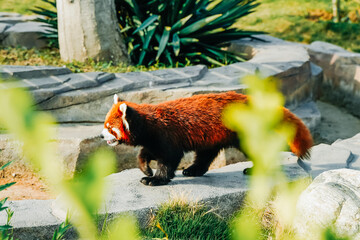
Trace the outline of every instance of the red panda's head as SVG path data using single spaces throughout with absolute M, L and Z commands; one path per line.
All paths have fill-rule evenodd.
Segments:
M 125 102 L 121 102 L 117 94 L 114 94 L 114 103 L 107 115 L 104 124 L 104 128 L 101 134 L 105 141 L 106 140 L 108 145 L 112 146 L 116 146 L 121 142 L 126 142 L 129 138 L 129 125 L 126 119 L 126 114 L 127 106 Z

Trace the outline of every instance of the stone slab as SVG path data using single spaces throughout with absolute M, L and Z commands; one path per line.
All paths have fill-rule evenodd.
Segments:
M 287 106 L 297 107 L 298 104 L 304 101 L 309 101 L 314 99 L 316 88 L 314 88 L 314 82 L 319 79 L 313 77 L 315 73 L 310 66 L 310 57 L 303 45 L 286 41 L 265 35 L 260 35 L 256 37 L 262 40 L 262 41 L 254 39 L 242 39 L 232 42 L 229 48 L 230 51 L 235 53 L 244 52 L 247 54 L 246 58 L 248 61 L 244 63 L 237 63 L 239 67 L 251 70 L 250 74 L 252 74 L 252 68 L 247 65 L 251 65 L 256 66 L 256 70 L 263 76 L 275 76 L 281 80 L 281 90 L 285 97 Z M 246 75 L 243 72 L 240 76 Z
M 311 150 L 311 156 L 310 161 L 304 161 L 299 163 L 304 169 L 306 171 L 314 178 L 320 174 L 326 171 L 337 169 L 347 168 L 351 168 L 350 163 L 353 158 L 353 154 L 348 150 L 341 148 L 325 144 L 321 144 L 314 146 Z
M 219 215 L 225 217 L 231 216 L 240 206 L 248 189 L 248 177 L 242 174 L 243 169 L 252 165 L 249 161 L 230 165 L 219 169 L 211 170 L 203 177 L 186 177 L 182 176 L 181 171 L 177 171 L 176 176 L 172 182 L 166 186 L 151 187 L 143 185 L 139 181 L 143 175 L 139 169 L 129 169 L 106 177 L 106 183 L 113 188 L 106 195 L 106 200 L 100 213 L 100 217 L 107 213 L 108 221 L 121 214 L 126 213 L 134 214 L 139 220 L 140 226 L 144 227 L 148 221 L 149 214 L 152 209 L 156 209 L 160 204 L 172 199 L 180 197 L 189 201 L 193 201 L 206 203 L 210 207 L 214 208 Z M 66 215 L 64 204 L 61 195 L 55 200 L 33 200 L 9 201 L 8 206 L 15 212 L 12 223 L 14 227 L 14 234 L 21 239 L 50 239 L 56 227 L 65 219 Z M 300 178 L 307 177 L 307 175 L 295 162 L 287 161 L 284 164 L 285 171 L 290 181 Z M 76 233 L 72 230 L 67 234 L 66 239 L 76 239 Z M 6 216 L 3 212 L 0 216 L 0 224 L 6 220 Z
M 350 52 L 338 46 L 326 42 L 316 41 L 307 46 L 308 51 L 312 62 L 316 64 L 322 68 L 324 72 L 324 76 L 322 86 L 322 97 L 328 101 L 346 108 L 353 114 L 360 117 L 359 102 L 360 104 L 360 78 L 358 73 L 360 72 L 360 54 L 358 53 Z
M 320 123 L 321 119 L 321 114 L 315 102 L 311 101 L 310 102 L 306 102 L 301 104 L 295 109 L 292 112 L 301 119 L 310 130 L 310 131 L 314 131 L 316 127 Z
M 39 107 L 42 109 L 51 110 L 62 109 L 68 106 L 80 104 L 86 104 L 95 100 L 109 97 L 116 93 L 119 93 L 144 89 L 155 88 L 163 86 L 169 86 L 180 82 L 184 83 L 188 86 L 199 78 L 207 71 L 207 67 L 201 65 L 183 68 L 159 70 L 150 72 L 141 72 L 119 73 L 115 74 L 115 78 L 107 80 L 97 86 L 98 87 L 76 89 L 79 91 L 68 91 L 60 93 L 55 96 L 48 102 L 43 102 Z M 41 94 L 48 95 L 54 90 L 48 89 L 42 89 Z M 92 112 L 96 114 L 95 111 Z
M 20 46 L 28 49 L 33 48 L 37 48 L 39 49 L 47 46 L 47 41 L 41 38 L 42 34 L 51 33 L 53 30 L 46 24 L 38 22 L 20 22 L 22 23 L 17 23 L 9 28 L 5 31 L 6 37 L 3 39 L 2 44 L 4 46 L 16 47 Z
M 22 16 L 21 14 L 13 12 L 0 12 L 0 18 L 9 17 L 18 17 Z
M 72 73 L 71 70 L 65 67 L 61 67 L 41 66 L 26 66 L 6 65 L 0 65 L 0 77 L 5 79 L 6 82 L 6 78 L 29 79 L 34 78 L 39 78 L 59 75 Z
M 110 175 L 106 179 L 108 185 L 113 186 L 107 195 L 103 208 L 99 213 L 102 214 L 108 214 L 110 218 L 123 213 L 131 212 L 136 214 L 142 227 L 148 220 L 148 215 L 150 210 L 173 198 L 181 197 L 191 201 L 198 201 L 207 203 L 209 207 L 216 208 L 217 213 L 221 216 L 227 217 L 233 214 L 235 210 L 239 208 L 247 190 L 248 192 L 248 176 L 244 175 L 242 171 L 246 168 L 251 166 L 252 162 L 244 162 L 226 166 L 222 168 L 211 170 L 202 177 L 184 177 L 179 170 L 176 173 L 176 177 L 166 186 L 151 187 L 143 185 L 139 180 L 145 175 L 138 169 L 131 169 L 123 171 L 119 173 Z M 292 180 L 309 176 L 294 162 L 288 162 L 284 166 L 285 171 L 290 179 Z M 66 208 L 61 196 L 53 202 L 53 214 L 62 219 L 66 216 Z
M 44 18 L 44 16 L 38 15 L 23 15 L 16 13 L 7 13 L 3 12 L 1 13 L 0 14 L 0 23 L 6 23 L 14 25 L 15 24 L 31 21 L 35 21 L 38 18 Z
M 302 239 L 321 239 L 320 234 L 327 227 L 331 226 L 339 237 L 351 237 L 348 239 L 360 239 L 360 171 L 348 169 L 340 169 L 325 172 L 315 178 L 311 184 L 300 196 L 297 202 L 296 211 L 296 215 L 294 221 L 294 226 L 296 231 Z
M 42 239 L 51 239 L 54 232 L 63 221 L 54 216 L 51 212 L 52 204 L 54 200 L 22 200 L 20 201 L 8 201 L 7 205 L 10 209 L 14 211 L 12 219 L 11 224 L 14 228 L 14 238 L 17 239 L 35 240 Z M 66 239 L 77 239 L 74 231 L 70 230 L 66 235 Z M 6 214 L 3 210 L 0 214 L 0 225 L 6 221 Z
M 340 148 L 346 149 L 352 152 L 353 156 L 351 163 L 350 161 L 350 166 L 353 170 L 354 169 L 360 170 L 360 133 L 357 134 L 351 138 L 342 140 L 339 140 L 333 143 L 332 146 Z

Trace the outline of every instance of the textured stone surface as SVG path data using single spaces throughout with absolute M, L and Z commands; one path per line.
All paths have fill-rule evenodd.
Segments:
M 301 194 L 296 207 L 297 213 L 294 226 L 303 239 L 320 239 L 317 230 L 323 228 L 333 225 L 337 233 L 342 236 L 348 236 L 352 239 L 360 239 L 360 171 L 348 169 L 339 169 L 325 172 L 318 176 L 306 190 Z
M 10 78 L 25 79 L 24 82 L 26 79 L 35 78 L 41 78 L 66 74 L 72 73 L 71 70 L 65 67 L 61 67 L 41 66 L 25 66 L 5 65 L 0 65 L 0 77 L 3 78 Z
M 353 154 L 349 150 L 325 144 L 320 144 L 315 146 L 311 150 L 311 157 L 310 161 L 304 161 L 305 166 L 304 167 L 305 170 L 310 173 L 313 178 L 317 177 L 320 174 L 326 171 L 343 168 L 349 168 L 351 160 L 352 162 Z
M 14 214 L 12 218 L 11 225 L 15 228 L 14 235 L 14 239 L 28 239 L 26 240 L 51 239 L 54 232 L 63 221 L 54 216 L 51 211 L 53 200 L 23 200 L 21 201 L 8 201 L 7 205 L 10 209 L 14 210 Z M 6 214 L 4 210 L 0 214 L 0 225 L 6 221 Z M 76 239 L 75 235 L 73 230 L 70 230 L 66 236 L 66 239 Z
M 258 71 L 265 76 L 275 76 L 281 79 L 282 91 L 286 98 L 287 106 L 293 110 L 303 103 L 313 99 L 317 96 L 317 89 L 318 83 L 321 79 L 321 68 L 309 63 L 309 56 L 305 48 L 301 45 L 288 42 L 268 36 L 260 36 L 267 42 L 243 40 L 234 42 L 229 49 L 245 48 L 252 52 L 251 59 L 247 62 L 242 62 L 208 70 L 205 66 L 195 66 L 146 72 L 119 73 L 113 78 L 96 85 L 85 84 L 74 87 L 73 84 L 61 86 L 54 82 L 54 77 L 44 76 L 40 79 L 33 79 L 30 83 L 42 82 L 42 85 L 36 84 L 31 88 L 40 109 L 50 111 L 60 123 L 89 122 L 102 122 L 111 103 L 112 94 L 117 93 L 125 96 L 140 91 L 144 102 L 164 101 L 200 93 L 215 92 L 220 92 L 232 90 L 243 92 L 246 86 L 241 83 L 241 78 Z M 68 80 L 64 77 L 60 83 Z
M 302 119 L 302 120 L 308 128 L 312 131 L 317 127 L 321 120 L 321 115 L 319 111 L 315 102 L 311 101 L 303 103 L 293 110 L 293 113 Z
M 334 103 L 345 107 L 357 116 L 360 116 L 360 108 L 358 107 L 360 102 L 360 54 L 350 52 L 338 46 L 324 42 L 316 41 L 308 46 L 308 51 L 312 61 L 323 69 L 324 73 L 323 88 L 323 96 Z
M 183 196 L 190 201 L 208 202 L 209 206 L 217 208 L 217 213 L 224 217 L 233 214 L 235 210 L 239 207 L 248 188 L 248 177 L 242 173 L 243 169 L 252 165 L 249 161 L 230 165 L 219 169 L 211 170 L 202 177 L 184 177 L 181 173 L 181 171 L 177 171 L 176 176 L 167 186 L 152 187 L 146 186 L 139 182 L 144 175 L 140 170 L 136 169 L 127 170 L 107 177 L 107 183 L 113 187 L 108 194 L 103 208 L 99 214 L 109 213 L 111 218 L 116 215 L 130 211 L 140 215 L 138 215 L 141 225 L 145 224 L 148 216 L 144 210 L 150 211 L 151 208 L 155 208 L 160 204 L 165 202 L 172 198 Z M 292 180 L 308 176 L 295 162 L 289 162 L 283 166 L 287 174 Z M 57 216 L 61 218 L 65 217 L 66 211 L 61 196 L 53 203 L 53 213 Z
M 332 146 L 341 148 L 346 149 L 352 152 L 352 158 L 349 164 L 351 168 L 355 169 L 360 170 L 360 133 L 357 134 L 351 138 L 342 140 L 339 140 L 333 143 Z
M 319 73 L 312 68 L 310 64 L 310 58 L 306 50 L 303 45 L 289 42 L 269 36 L 263 35 L 260 38 L 266 41 L 266 42 L 255 40 L 243 40 L 234 41 L 229 48 L 230 51 L 235 52 L 244 52 L 248 54 L 249 62 L 239 64 L 239 66 L 247 69 L 251 75 L 255 69 L 258 69 L 263 76 L 274 76 L 279 78 L 281 82 L 282 91 L 286 98 L 287 106 L 291 108 L 295 108 L 302 102 L 312 100 L 317 94 L 318 89 L 314 87 L 321 78 L 316 77 Z M 253 65 L 252 69 L 249 65 Z
M 2 40 L 2 45 L 8 47 L 16 47 L 21 46 L 29 49 L 32 48 L 42 48 L 48 45 L 45 39 L 41 39 L 41 34 L 48 33 L 52 30 L 43 23 L 35 22 L 24 22 L 22 23 L 18 23 L 10 27 L 5 31 L 6 37 Z
M 347 139 L 352 137 L 356 134 L 360 132 L 360 119 L 356 117 L 349 113 L 346 109 L 337 107 L 329 103 L 321 101 L 317 101 L 316 103 L 319 110 L 321 114 L 321 121 L 313 133 L 313 137 L 315 138 L 316 142 L 321 143 L 331 144 L 339 139 Z
M 141 226 L 143 226 L 147 223 L 150 211 L 157 208 L 160 204 L 174 198 L 180 197 L 189 201 L 203 202 L 214 208 L 219 215 L 226 217 L 233 214 L 239 208 L 248 189 L 248 177 L 242 174 L 243 169 L 252 165 L 250 162 L 232 164 L 219 169 L 211 170 L 203 177 L 184 177 L 179 170 L 173 180 L 168 186 L 151 187 L 141 184 L 139 180 L 143 175 L 139 169 L 132 169 L 108 176 L 106 180 L 107 185 L 112 187 L 108 193 L 102 209 L 99 213 L 100 217 L 107 213 L 110 221 L 118 215 L 125 213 L 134 214 L 138 219 Z M 9 201 L 8 204 L 15 213 L 12 222 L 14 229 L 15 236 L 21 239 L 50 239 L 54 230 L 65 218 L 66 214 L 66 210 L 61 194 L 57 200 L 39 200 Z M 308 176 L 294 161 L 287 161 L 284 164 L 284 169 L 290 181 Z M 76 239 L 76 235 L 74 231 L 70 231 L 65 239 Z M 0 216 L 0 224 L 6 220 L 6 217 L 3 212 Z

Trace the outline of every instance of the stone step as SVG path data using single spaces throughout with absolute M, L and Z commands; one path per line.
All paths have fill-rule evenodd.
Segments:
M 304 169 L 306 171 L 314 178 L 320 174 L 326 171 L 337 169 L 347 168 L 356 169 L 355 166 L 352 166 L 351 163 L 353 161 L 354 155 L 351 151 L 345 148 L 340 147 L 326 144 L 320 144 L 315 146 L 311 150 L 311 156 L 310 161 L 305 160 L 299 163 Z
M 232 215 L 240 207 L 245 195 L 248 190 L 248 176 L 243 175 L 243 169 L 253 165 L 249 162 L 245 162 L 229 165 L 219 169 L 211 170 L 202 177 L 183 177 L 180 170 L 176 172 L 176 177 L 166 186 L 151 187 L 141 184 L 139 179 L 145 175 L 138 169 L 130 169 L 111 175 L 106 178 L 106 183 L 113 188 L 108 193 L 102 209 L 99 211 L 100 219 L 106 214 L 110 220 L 123 213 L 129 213 L 135 215 L 142 227 L 146 224 L 149 219 L 149 215 L 152 210 L 157 208 L 160 204 L 174 198 L 181 197 L 191 201 L 206 203 L 210 207 L 215 208 L 218 214 L 224 217 Z M 39 200 L 9 201 L 8 205 L 14 212 L 13 222 L 15 237 L 22 239 L 20 236 L 26 236 L 26 239 L 47 239 L 51 238 L 53 231 L 61 222 L 65 220 L 67 210 L 61 196 L 54 200 Z M 296 162 L 287 160 L 284 164 L 284 170 L 290 181 L 308 176 L 308 174 L 299 167 Z M 76 239 L 75 231 L 70 231 L 65 239 Z M 0 213 L 0 224 L 6 220 L 5 213 Z

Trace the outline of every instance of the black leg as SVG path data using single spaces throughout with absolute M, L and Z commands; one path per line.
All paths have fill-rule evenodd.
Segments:
M 219 153 L 220 149 L 216 148 L 215 149 L 211 149 L 202 151 L 197 151 L 194 163 L 189 167 L 187 169 L 183 170 L 183 175 L 188 176 L 201 176 L 205 174 L 208 170 L 209 166 Z
M 155 160 L 155 158 L 152 153 L 145 148 L 142 148 L 138 156 L 139 167 L 142 172 L 147 176 L 153 176 L 153 172 L 149 165 L 151 160 Z
M 178 166 L 183 155 L 183 154 L 184 153 L 181 152 L 177 153 L 173 153 L 170 155 L 166 156 L 163 158 L 158 159 L 158 168 L 154 176 L 147 177 L 143 177 L 140 182 L 146 185 L 153 186 L 164 185 L 168 184 L 175 175 L 175 172 Z

